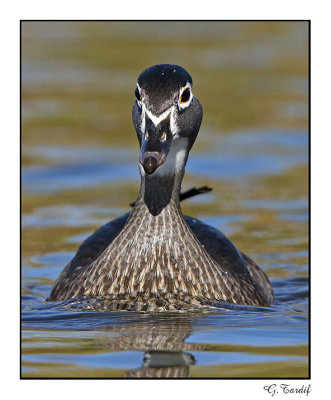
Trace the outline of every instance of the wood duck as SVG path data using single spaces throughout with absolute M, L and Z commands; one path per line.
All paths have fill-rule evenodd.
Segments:
M 159 64 L 146 69 L 139 75 L 135 90 L 135 99 L 132 116 L 140 147 L 139 167 L 141 178 L 140 190 L 132 211 L 102 226 L 82 243 L 76 254 L 57 279 L 47 300 L 63 300 L 84 297 L 100 300 L 109 305 L 109 309 L 145 311 L 182 310 L 205 307 L 210 304 L 230 303 L 255 306 L 269 306 L 273 300 L 273 290 L 266 275 L 254 261 L 239 251 L 225 235 L 216 229 L 194 218 L 183 216 L 180 204 L 180 189 L 189 152 L 197 136 L 203 116 L 202 106 L 192 90 L 192 78 L 185 69 L 177 65 Z

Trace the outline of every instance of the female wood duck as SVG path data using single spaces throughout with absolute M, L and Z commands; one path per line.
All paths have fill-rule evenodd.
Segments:
M 140 146 L 139 166 L 141 177 L 140 190 L 132 211 L 102 226 L 83 242 L 75 256 L 62 272 L 54 284 L 48 300 L 64 300 L 82 297 L 97 299 L 106 302 L 111 309 L 121 309 L 141 311 L 170 310 L 199 308 L 205 305 L 225 302 L 253 306 L 268 306 L 273 300 L 273 290 L 266 275 L 252 260 L 242 253 L 218 230 L 190 217 L 183 216 L 180 205 L 180 189 L 189 152 L 197 136 L 203 116 L 202 106 L 192 91 L 192 78 L 185 69 L 176 65 L 160 64 L 150 67 L 141 73 L 136 84 L 132 116 Z

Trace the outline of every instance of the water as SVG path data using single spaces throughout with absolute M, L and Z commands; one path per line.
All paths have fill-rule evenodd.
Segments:
M 23 23 L 22 72 L 22 338 L 22 377 L 307 377 L 309 373 L 308 166 L 307 99 L 307 29 L 305 23 L 173 23 L 171 29 L 164 23 L 31 23 Z M 275 292 L 275 301 L 269 309 L 226 304 L 222 307 L 193 313 L 152 314 L 100 311 L 80 301 L 45 302 L 54 281 L 64 266 L 73 256 L 80 243 L 100 225 L 128 211 L 137 194 L 139 182 L 137 166 L 138 146 L 130 116 L 136 77 L 143 68 L 159 62 L 175 62 L 187 68 L 193 76 L 195 92 L 204 107 L 204 118 L 198 139 L 190 155 L 183 186 L 184 190 L 194 186 L 209 185 L 214 191 L 182 202 L 184 214 L 196 217 L 221 230 L 242 250 L 259 263 L 269 276 Z

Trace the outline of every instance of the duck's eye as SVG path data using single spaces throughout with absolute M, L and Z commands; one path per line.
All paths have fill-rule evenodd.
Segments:
M 135 91 L 135 95 L 136 99 L 140 102 L 141 100 L 141 96 L 140 91 L 138 87 L 136 87 Z
M 189 87 L 186 87 L 184 91 L 182 93 L 180 99 L 180 103 L 183 104 L 188 102 L 190 98 L 191 92 Z

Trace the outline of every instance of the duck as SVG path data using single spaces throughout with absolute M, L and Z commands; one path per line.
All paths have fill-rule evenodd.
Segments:
M 173 64 L 158 64 L 145 69 L 139 76 L 134 90 L 135 96 L 132 112 L 132 119 L 140 147 L 139 166 L 141 180 L 138 196 L 130 212 L 103 225 L 84 241 L 73 258 L 62 271 L 52 287 L 48 301 L 63 301 L 71 299 L 92 299 L 107 305 L 110 310 L 165 311 L 198 309 L 208 306 L 228 304 L 269 307 L 274 299 L 273 290 L 267 275 L 253 260 L 243 253 L 220 231 L 195 218 L 183 215 L 181 208 L 181 186 L 189 153 L 197 137 L 203 117 L 202 105 L 193 93 L 193 82 L 191 76 L 183 67 Z

